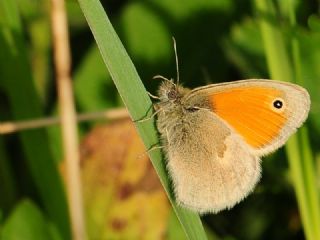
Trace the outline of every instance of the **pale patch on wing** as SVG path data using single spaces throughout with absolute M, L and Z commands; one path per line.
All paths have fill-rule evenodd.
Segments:
M 191 114 L 184 118 L 184 124 L 179 127 L 174 127 L 168 131 L 168 167 L 173 179 L 175 193 L 178 202 L 182 205 L 201 213 L 216 212 L 232 207 L 250 193 L 260 177 L 260 167 L 259 158 L 252 155 L 244 141 L 236 134 L 222 121 L 208 110 L 200 110 Z

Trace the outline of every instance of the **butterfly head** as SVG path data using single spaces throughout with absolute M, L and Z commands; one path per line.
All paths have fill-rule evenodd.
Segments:
M 168 80 L 170 81 L 163 81 L 160 86 L 158 93 L 161 102 L 165 102 L 176 103 L 180 102 L 181 98 L 184 96 L 185 92 L 186 89 L 174 83 L 173 80 Z
M 173 79 L 167 79 L 161 76 L 157 76 L 155 77 L 160 78 L 165 81 L 163 81 L 159 89 L 158 94 L 160 98 L 160 101 L 168 103 L 180 103 L 181 98 L 185 95 L 186 89 L 185 89 L 179 85 L 179 66 L 177 53 L 176 42 L 174 38 L 173 38 L 175 56 L 176 64 L 177 75 L 177 79 L 176 84 Z

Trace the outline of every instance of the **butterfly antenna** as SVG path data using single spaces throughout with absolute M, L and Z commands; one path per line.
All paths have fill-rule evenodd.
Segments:
M 174 46 L 175 58 L 176 63 L 177 79 L 177 83 L 176 85 L 178 86 L 180 81 L 179 78 L 179 65 L 177 52 L 176 41 L 174 37 L 172 37 Z

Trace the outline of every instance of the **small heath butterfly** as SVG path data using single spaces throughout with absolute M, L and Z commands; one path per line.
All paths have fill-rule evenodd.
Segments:
M 155 107 L 158 116 L 157 121 L 157 127 L 161 135 L 162 142 L 167 161 L 167 167 L 173 182 L 173 186 L 177 202 L 183 206 L 199 213 L 215 213 L 232 207 L 248 195 L 260 179 L 261 171 L 260 158 L 284 145 L 286 141 L 306 119 L 310 108 L 310 98 L 308 92 L 303 88 L 297 85 L 279 81 L 255 79 L 208 85 L 190 90 L 179 85 L 179 75 L 177 54 L 176 53 L 177 75 L 177 83 L 160 76 L 163 80 L 158 92 L 159 100 Z M 175 54 L 176 46 L 174 41 Z

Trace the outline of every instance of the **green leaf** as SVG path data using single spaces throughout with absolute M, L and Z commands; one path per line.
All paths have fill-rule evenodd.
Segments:
M 163 0 L 161 1 L 153 0 L 149 1 L 161 9 L 165 10 L 165 12 L 169 13 L 171 18 L 172 17 L 178 20 L 184 20 L 193 16 L 198 12 L 217 11 L 221 12 L 224 14 L 228 14 L 232 11 L 234 6 L 230 0 L 214 0 L 216 1 L 208 0 L 197 0 L 199 1 L 188 0 L 181 1 Z M 183 8 L 182 6 L 183 3 Z
M 152 9 L 142 2 L 133 2 L 126 7 L 121 15 L 120 23 L 123 37 L 126 41 L 127 45 L 127 51 L 141 61 L 148 63 L 148 64 L 157 63 L 167 60 L 172 53 L 172 48 L 171 35 L 168 28 L 164 23 L 160 17 L 153 13 Z M 141 36 L 145 36 L 142 39 Z M 151 32 L 154 34 L 149 34 Z
M 320 17 L 317 15 L 311 15 L 308 19 L 308 24 L 309 26 L 312 31 L 317 32 L 319 33 L 320 31 Z
M 263 74 L 260 73 L 266 72 L 266 64 L 264 56 L 262 40 L 257 23 L 251 19 L 246 19 L 240 23 L 233 25 L 230 32 L 230 38 L 225 40 L 225 45 L 224 49 L 226 53 L 229 58 L 241 72 L 243 77 L 241 78 L 263 78 Z
M 320 49 L 319 45 L 320 39 L 320 31 L 311 31 L 311 32 L 299 29 L 300 30 L 297 34 L 297 40 L 301 49 L 304 51 L 300 51 L 300 59 L 303 59 L 303 61 L 300 61 L 301 77 L 305 86 L 308 90 L 310 94 L 312 104 L 311 105 L 310 117 L 311 117 L 315 127 L 320 131 L 320 120 L 319 116 L 320 112 L 320 70 L 319 66 L 320 58 Z
M 131 60 L 125 50 L 121 42 L 113 28 L 99 1 L 95 0 L 79 0 L 80 5 L 89 24 L 105 63 L 120 94 L 124 103 L 129 111 L 132 119 L 137 120 L 151 115 L 152 104 Z M 162 156 L 159 150 L 154 150 L 149 152 L 153 164 L 179 219 L 189 239 L 207 239 L 200 219 L 198 215 L 186 209 L 177 206 L 169 186 L 169 181 Z M 137 129 L 147 149 L 149 149 L 159 142 L 156 129 L 153 121 L 147 121 L 145 122 L 136 124 Z
M 0 234 L 0 238 L 6 240 L 45 240 L 57 240 L 62 239 L 58 234 L 58 233 L 46 220 L 44 216 L 40 210 L 30 200 L 24 200 L 19 203 L 2 227 L 2 230 Z
M 114 95 L 115 90 L 111 78 L 106 69 L 98 49 L 96 46 L 92 46 L 84 57 L 77 69 L 74 76 L 74 84 L 75 96 L 77 104 L 82 111 L 96 111 L 116 106 L 117 97 L 115 93 Z

